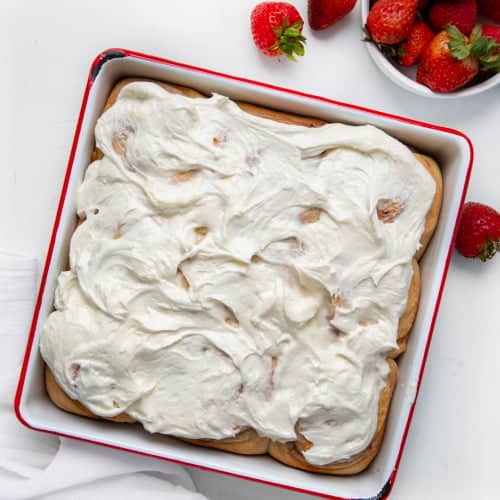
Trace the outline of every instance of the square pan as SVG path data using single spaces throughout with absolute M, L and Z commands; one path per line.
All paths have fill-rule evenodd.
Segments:
M 14 403 L 16 415 L 23 424 L 32 429 L 145 455 L 337 500 L 387 498 L 393 486 L 412 417 L 451 257 L 459 219 L 472 169 L 473 147 L 467 136 L 458 131 L 325 98 L 221 73 L 124 49 L 109 49 L 99 54 L 91 65 L 73 140 L 39 289 Z M 372 124 L 418 150 L 435 158 L 441 167 L 443 178 L 443 201 L 440 219 L 433 238 L 420 262 L 423 283 L 419 310 L 409 339 L 407 352 L 398 359 L 399 377 L 388 416 L 385 437 L 380 452 L 368 469 L 354 476 L 328 476 L 306 472 L 287 467 L 266 456 L 241 456 L 191 445 L 163 435 L 150 435 L 138 425 L 123 425 L 84 418 L 58 410 L 49 399 L 44 387 L 43 362 L 39 353 L 39 336 L 42 325 L 53 307 L 53 299 L 57 278 L 67 262 L 69 243 L 75 227 L 76 192 L 83 178 L 94 144 L 94 127 L 112 86 L 123 77 L 146 77 L 194 88 L 204 93 L 218 92 L 234 99 L 293 113 L 351 124 Z

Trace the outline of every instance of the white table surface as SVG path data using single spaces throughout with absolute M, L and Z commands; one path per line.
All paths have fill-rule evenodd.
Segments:
M 430 100 L 407 93 L 387 80 L 372 63 L 361 41 L 359 4 L 351 15 L 332 29 L 312 34 L 306 25 L 305 34 L 309 37 L 306 57 L 296 64 L 260 57 L 250 39 L 249 14 L 256 0 L 179 1 L 165 0 L 92 0 L 82 1 L 52 0 L 1 0 L 0 5 L 0 56 L 2 77 L 0 81 L 0 148 L 2 155 L 0 174 L 0 246 L 4 249 L 34 257 L 43 262 L 89 64 L 97 53 L 108 47 L 124 47 L 212 69 L 296 89 L 460 129 L 469 135 L 475 146 L 475 162 L 468 198 L 500 206 L 500 87 L 468 100 L 446 101 Z M 485 266 L 454 255 L 418 401 L 392 499 L 447 499 L 498 498 L 499 400 L 497 364 L 500 358 L 500 257 Z M 195 470 L 191 471 L 201 491 L 214 500 L 253 499 L 304 499 L 312 497 Z M 304 15 L 307 0 L 292 0 Z

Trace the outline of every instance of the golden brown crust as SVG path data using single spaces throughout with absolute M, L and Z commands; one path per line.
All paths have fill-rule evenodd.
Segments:
M 238 106 L 244 111 L 253 115 L 287 124 L 311 127 L 320 127 L 328 122 L 315 118 L 298 115 L 294 115 L 271 109 L 265 108 L 248 103 L 242 102 L 237 102 Z
M 418 261 L 422 257 L 431 239 L 437 225 L 441 208 L 443 190 L 441 170 L 435 160 L 426 155 L 415 153 L 417 158 L 426 169 L 432 177 L 434 179 L 436 188 L 432 205 L 427 215 L 423 233 L 420 241 L 421 247 L 417 252 L 415 257 Z
M 289 466 L 307 471 L 312 472 L 334 475 L 351 475 L 362 471 L 367 467 L 379 451 L 383 439 L 387 417 L 393 393 L 397 380 L 397 375 L 398 371 L 396 362 L 392 359 L 387 360 L 390 370 L 385 387 L 382 391 L 379 400 L 378 419 L 375 434 L 369 446 L 363 451 L 348 461 L 336 462 L 328 465 L 320 466 L 315 466 L 306 462 L 302 454 L 298 448 L 296 442 L 281 443 L 272 441 L 267 452 L 275 459 Z
M 420 277 L 420 271 L 418 263 L 416 259 L 413 259 L 412 264 L 413 273 L 409 288 L 408 297 L 404 312 L 400 318 L 398 328 L 398 335 L 397 339 L 398 343 L 398 348 L 389 353 L 389 357 L 394 359 L 406 350 L 407 340 L 418 310 L 420 295 L 421 284 Z
M 151 80 L 144 78 L 138 78 L 135 77 L 131 78 L 126 78 L 119 81 L 113 88 L 103 108 L 103 112 L 110 108 L 115 102 L 119 94 L 123 87 L 130 83 L 137 82 L 150 82 Z M 203 94 L 193 89 L 177 85 L 173 85 L 165 82 L 155 81 L 155 83 L 169 92 L 195 98 L 199 97 L 203 97 Z
M 178 438 L 186 442 L 200 446 L 218 449 L 238 454 L 249 455 L 261 455 L 267 453 L 270 441 L 269 439 L 259 436 L 254 429 L 247 429 L 242 431 L 234 437 L 220 440 L 202 439 Z
M 438 220 L 442 197 L 442 181 L 439 166 L 429 157 L 416 153 L 416 157 L 429 172 L 436 182 L 436 194 L 430 210 L 426 218 L 420 249 L 412 263 L 413 271 L 406 308 L 400 319 L 398 331 L 398 348 L 389 353 L 387 361 L 390 368 L 386 386 L 380 394 L 377 428 L 371 443 L 366 449 L 351 460 L 318 467 L 307 463 L 300 451 L 300 433 L 296 442 L 283 443 L 273 442 L 266 438 L 261 437 L 252 429 L 245 429 L 234 437 L 220 440 L 182 438 L 182 440 L 194 444 L 240 454 L 253 455 L 268 453 L 277 460 L 285 464 L 308 471 L 341 475 L 355 474 L 366 468 L 376 455 L 382 443 L 386 420 L 393 392 L 397 379 L 397 365 L 393 359 L 406 350 L 406 342 L 418 309 L 420 290 L 420 275 L 417 261 L 423 253 L 434 231 Z M 49 368 L 46 367 L 45 375 L 47 391 L 51 399 L 59 408 L 72 413 L 96 419 L 100 418 L 92 413 L 79 402 L 71 399 L 59 386 Z M 314 118 L 299 116 L 264 108 L 247 103 L 236 103 L 246 112 L 265 118 L 289 124 L 316 127 L 321 126 L 327 122 Z M 113 105 L 121 89 L 129 83 L 136 81 L 152 81 L 144 78 L 127 78 L 117 83 L 112 90 L 105 105 L 104 111 Z M 178 93 L 196 98 L 204 96 L 200 93 L 189 88 L 162 82 L 154 82 L 171 92 Z M 106 419 L 118 422 L 135 422 L 132 418 L 126 414 Z M 102 153 L 96 148 L 92 154 L 92 161 L 102 158 Z
M 210 440 L 206 439 L 200 440 L 184 438 L 177 438 L 189 443 L 222 450 L 239 454 L 252 455 L 266 454 L 269 446 L 269 439 L 260 437 L 254 429 L 245 429 L 234 437 L 220 440 Z M 48 395 L 54 404 L 59 408 L 70 413 L 98 420 L 102 419 L 122 423 L 135 423 L 134 419 L 125 413 L 109 418 L 97 416 L 91 412 L 78 401 L 71 399 L 63 390 L 57 382 L 50 368 L 46 364 L 45 369 L 45 384 Z
M 45 385 L 48 394 L 53 403 L 61 409 L 67 412 L 95 419 L 106 419 L 114 422 L 129 423 L 133 423 L 134 419 L 127 414 L 123 413 L 114 417 L 107 418 L 98 416 L 89 411 L 86 407 L 82 405 L 79 401 L 71 399 L 63 390 L 56 381 L 54 376 L 48 366 L 45 366 Z

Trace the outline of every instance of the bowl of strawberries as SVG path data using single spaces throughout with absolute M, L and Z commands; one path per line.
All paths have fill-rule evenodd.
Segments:
M 368 52 L 381 71 L 398 85 L 414 93 L 428 97 L 447 98 L 465 97 L 477 94 L 500 84 L 500 0 L 362 0 L 361 9 L 363 26 Z

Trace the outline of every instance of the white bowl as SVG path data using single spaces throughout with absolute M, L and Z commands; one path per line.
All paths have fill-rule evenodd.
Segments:
M 375 44 L 366 42 L 366 46 L 368 51 L 374 62 L 383 73 L 399 86 L 409 91 L 422 96 L 434 98 L 449 99 L 472 96 L 480 93 L 500 84 L 500 73 L 499 73 L 480 83 L 453 92 L 445 93 L 438 93 L 434 92 L 427 87 L 415 81 L 416 67 L 405 68 L 394 63 L 384 55 L 380 51 Z M 362 26 L 365 26 L 367 17 L 370 9 L 370 0 L 361 0 L 361 6 Z

